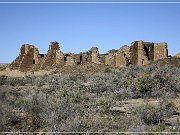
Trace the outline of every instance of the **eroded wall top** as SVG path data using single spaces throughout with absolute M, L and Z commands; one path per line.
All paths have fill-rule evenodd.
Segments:
M 167 43 L 162 42 L 158 43 L 140 41 L 136 41 L 132 42 L 131 46 L 125 45 L 121 47 L 122 48 L 116 50 L 114 49 L 109 51 L 105 54 L 99 54 L 99 51 L 97 47 L 92 47 L 89 51 L 85 52 L 82 52 L 78 54 L 70 53 L 64 53 L 60 50 L 59 43 L 55 41 L 54 41 L 49 44 L 49 49 L 46 54 L 39 54 L 39 52 L 37 48 L 33 45 L 25 44 L 21 47 L 19 56 L 10 64 L 10 68 L 13 69 L 17 69 L 22 71 L 31 70 L 37 70 L 48 69 L 57 68 L 65 66 L 70 66 L 86 64 L 87 63 L 98 64 L 117 67 L 125 67 L 131 64 L 138 65 L 145 65 L 155 60 L 162 59 L 168 57 L 168 54 Z

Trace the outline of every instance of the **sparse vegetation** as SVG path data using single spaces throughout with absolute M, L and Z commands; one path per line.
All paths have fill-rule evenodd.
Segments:
M 146 131 L 171 131 L 170 126 L 179 126 L 178 118 L 174 125 L 167 123 L 165 120 L 175 115 L 179 117 L 178 111 L 180 107 L 172 101 L 179 98 L 180 90 L 180 68 L 166 65 L 162 67 L 157 64 L 153 64 L 145 67 L 131 66 L 126 68 L 116 69 L 110 69 L 94 74 L 57 74 L 37 76 L 38 75 L 30 75 L 23 77 L 16 77 L 0 76 L 0 132 L 13 131 L 47 131 L 51 132 L 62 131 L 69 131 L 76 132 L 80 131 L 84 132 L 91 131 L 98 131 L 102 132 L 111 131 L 139 131 L 137 132 Z M 128 101 L 142 99 L 145 103 L 137 103 L 133 105 Z M 154 104 L 149 103 L 149 100 L 156 101 L 158 102 Z M 120 109 L 110 109 L 114 107 L 119 108 Z

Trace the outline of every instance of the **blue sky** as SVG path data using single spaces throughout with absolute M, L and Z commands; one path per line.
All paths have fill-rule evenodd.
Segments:
M 20 46 L 26 43 L 35 45 L 39 49 L 40 53 L 47 53 L 50 41 L 58 41 L 63 52 L 70 52 L 77 53 L 88 50 L 93 46 L 98 46 L 100 53 L 104 53 L 111 49 L 117 49 L 124 45 L 129 45 L 136 40 L 141 40 L 155 42 L 168 42 L 169 54 L 173 55 L 180 51 L 180 4 L 1 4 L 0 5 L 0 63 L 9 63 L 13 61 L 19 53 Z M 89 1 L 87 0 L 77 0 L 80 1 Z M 100 1 L 108 1 L 106 0 L 97 0 Z M 16 0 L 8 0 L 12 2 Z M 48 1 L 46 0 L 38 0 L 41 1 Z M 168 1 L 166 0 L 158 0 L 161 1 Z M 0 0 L 1 3 L 4 0 Z M 52 0 L 57 1 L 59 0 Z

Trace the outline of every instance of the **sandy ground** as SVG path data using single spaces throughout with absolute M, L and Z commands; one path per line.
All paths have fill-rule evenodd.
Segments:
M 47 74 L 47 75 L 52 73 L 52 70 L 47 71 L 45 70 L 38 71 L 34 72 L 22 72 L 18 70 L 11 70 L 7 68 L 5 69 L 7 70 L 4 70 L 0 71 L 0 75 L 3 75 L 11 77 L 23 77 L 29 75 L 37 75 L 38 76 Z

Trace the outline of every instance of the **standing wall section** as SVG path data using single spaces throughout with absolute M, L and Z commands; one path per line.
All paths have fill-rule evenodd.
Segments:
M 154 60 L 156 60 L 166 58 L 168 57 L 168 54 L 167 43 L 163 42 L 159 43 L 155 43 L 154 46 Z

